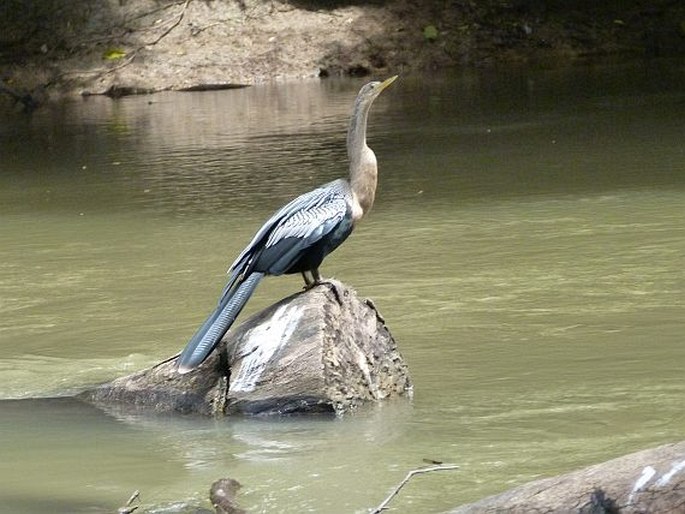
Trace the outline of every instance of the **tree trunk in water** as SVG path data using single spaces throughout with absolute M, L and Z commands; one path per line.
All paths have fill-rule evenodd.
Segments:
M 495 514 L 562 513 L 593 514 L 636 514 L 641 513 L 668 514 L 685 513 L 685 441 L 638 452 L 556 477 L 534 481 L 508 491 L 453 510 L 450 514 Z
M 201 366 L 182 376 L 176 370 L 176 356 L 150 368 L 83 392 L 81 397 L 98 405 L 126 405 L 162 412 L 200 413 L 205 415 L 260 414 L 279 414 L 297 412 L 328 412 L 343 413 L 353 409 L 364 402 L 411 395 L 412 387 L 406 365 L 382 317 L 370 301 L 359 299 L 353 290 L 339 282 L 330 280 L 308 290 L 293 295 L 263 310 L 229 333 Z

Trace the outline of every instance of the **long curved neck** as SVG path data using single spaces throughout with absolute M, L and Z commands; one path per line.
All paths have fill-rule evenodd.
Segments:
M 350 184 L 352 191 L 362 210 L 358 217 L 359 219 L 370 210 L 374 202 L 377 183 L 377 164 L 375 155 L 366 143 L 366 135 L 367 121 L 370 103 L 356 102 L 347 135 L 347 151 L 348 155 Z

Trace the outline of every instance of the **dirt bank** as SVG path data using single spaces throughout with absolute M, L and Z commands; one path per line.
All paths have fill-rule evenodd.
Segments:
M 123 94 L 194 88 L 213 88 L 266 81 L 346 74 L 375 75 L 458 66 L 480 66 L 503 61 L 540 61 L 557 63 L 612 55 L 633 56 L 685 55 L 685 3 L 673 0 L 596 2 L 589 0 L 508 0 L 403 0 L 360 2 L 325 0 L 282 1 L 248 0 L 52 0 L 8 0 L 0 5 L 0 61 L 3 87 L 21 95 L 26 91 L 38 98 L 43 94 Z

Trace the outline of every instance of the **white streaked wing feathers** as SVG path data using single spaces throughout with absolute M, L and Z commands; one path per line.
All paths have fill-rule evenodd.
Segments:
M 308 226 L 311 232 L 317 239 L 321 237 L 326 226 L 326 220 L 330 221 L 337 216 L 343 217 L 347 208 L 345 197 L 350 195 L 349 184 L 344 180 L 338 179 L 300 196 L 294 199 L 280 209 L 268 220 L 264 224 L 256 234 L 248 245 L 235 260 L 228 271 L 233 277 L 237 277 L 236 272 L 241 273 L 245 266 L 250 261 L 249 254 L 253 252 L 257 244 L 269 233 L 268 241 L 272 244 L 275 240 L 272 232 L 288 233 L 288 229 L 283 227 L 289 227 L 292 235 L 298 233 L 298 229 L 287 222 L 301 214 L 301 222 L 306 216 L 310 216 L 309 221 L 314 221 L 315 217 L 319 219 L 319 229 L 314 225 Z M 326 202 L 330 202 L 329 208 L 319 209 Z M 306 223 L 299 229 L 299 233 L 303 233 Z M 313 214 L 307 215 L 308 210 L 314 210 Z
M 347 201 L 338 195 L 326 198 L 324 203 L 320 203 L 304 210 L 299 210 L 276 226 L 267 239 L 265 246 L 268 247 L 283 239 L 291 237 L 312 239 L 314 241 L 318 241 L 330 228 L 330 222 L 336 223 L 343 219 L 347 209 Z

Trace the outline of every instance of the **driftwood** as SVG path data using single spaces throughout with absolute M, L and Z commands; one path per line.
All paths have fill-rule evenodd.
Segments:
M 359 299 L 353 290 L 339 282 L 331 280 L 282 300 L 257 314 L 229 333 L 202 366 L 186 374 L 176 373 L 176 356 L 144 371 L 120 378 L 82 393 L 82 398 L 100 405 L 122 404 L 164 412 L 200 413 L 205 415 L 262 414 L 305 412 L 327 412 L 344 413 L 365 402 L 411 394 L 412 388 L 406 365 L 382 317 L 370 301 Z
M 450 514 L 537 514 L 560 513 L 595 514 L 685 514 L 685 441 L 638 452 L 556 477 L 534 481 L 508 491 L 453 510 Z

